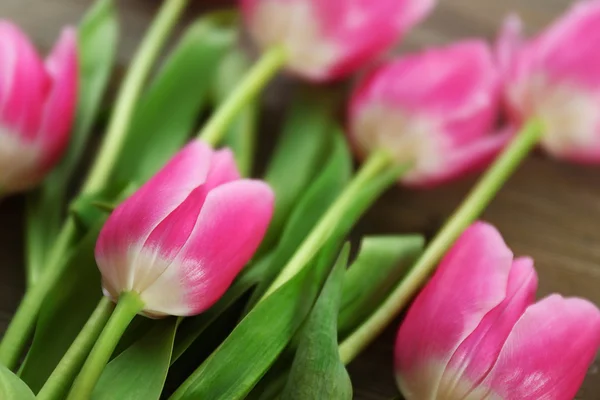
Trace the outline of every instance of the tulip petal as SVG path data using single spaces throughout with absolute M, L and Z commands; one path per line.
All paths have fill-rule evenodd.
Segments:
M 66 147 L 74 117 L 76 108 L 78 77 L 77 44 L 75 29 L 66 28 L 62 33 L 54 48 L 46 61 L 46 68 L 52 82 L 45 105 L 40 130 L 40 139 L 44 141 L 44 159 L 42 168 L 49 168 L 56 162 Z
M 558 295 L 553 295 L 529 307 L 515 326 L 504 346 L 497 362 L 481 386 L 488 388 L 494 395 L 504 399 L 535 400 L 545 399 L 560 400 L 570 400 L 574 398 L 600 345 L 600 311 L 592 304 L 585 300 L 574 298 L 563 298 Z
M 134 194 L 115 209 L 104 226 L 99 236 L 95 249 L 96 258 L 104 279 L 105 289 L 112 293 L 111 288 L 133 289 L 129 286 L 131 280 L 129 274 L 130 254 L 140 253 L 143 244 L 155 227 L 181 204 L 196 188 L 204 183 L 210 168 L 213 151 L 210 147 L 199 140 L 195 140 L 182 149 L 174 158 Z
M 507 247 L 497 230 L 490 225 L 478 222 L 466 230 L 440 264 L 439 268 L 429 283 L 417 297 L 399 331 L 396 347 L 396 369 L 400 386 L 407 397 L 415 399 L 433 398 L 437 390 L 437 386 L 446 366 L 458 348 L 476 329 L 484 316 L 505 300 L 509 277 L 512 265 L 512 253 Z
M 270 187 L 260 181 L 240 180 L 227 183 L 216 188 L 208 194 L 193 231 L 170 268 L 166 268 L 156 281 L 141 293 L 146 312 L 152 315 L 160 315 L 164 314 L 185 316 L 198 314 L 204 311 L 220 298 L 257 248 L 265 233 L 272 215 L 274 196 Z
M 0 21 L 0 34 L 6 37 L 6 40 L 12 41 L 16 51 L 16 63 L 17 67 L 13 74 L 10 92 L 5 99 L 1 112 L 1 117 L 4 124 L 18 132 L 24 140 L 31 142 L 36 138 L 42 117 L 42 106 L 49 83 L 49 79 L 36 50 L 26 36 L 14 25 L 6 21 Z
M 476 389 L 478 384 L 483 380 L 494 365 L 505 343 L 515 324 L 521 317 L 527 308 L 534 302 L 537 285 L 537 276 L 533 264 L 533 260 L 529 258 L 522 258 L 514 261 L 510 272 L 506 297 L 503 302 L 488 313 L 469 337 L 463 341 L 452 357 L 446 369 L 438 390 L 438 396 L 453 394 L 449 397 L 460 399 L 464 398 L 471 392 Z

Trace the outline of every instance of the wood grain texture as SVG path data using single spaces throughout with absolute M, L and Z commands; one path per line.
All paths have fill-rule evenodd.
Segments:
M 486 212 L 483 218 L 498 226 L 516 255 L 529 255 L 535 258 L 540 277 L 540 297 L 553 292 L 585 297 L 600 306 L 600 169 L 569 165 L 551 160 L 541 154 L 533 154 L 501 192 Z M 549 22 L 567 7 L 570 2 L 566 0 L 443 0 L 432 17 L 408 36 L 399 51 L 414 50 L 430 44 L 440 44 L 467 37 L 481 36 L 492 39 L 504 16 L 513 11 L 519 12 L 526 22 L 529 31 L 534 32 Z M 404 232 L 424 232 L 429 235 L 433 234 L 473 184 L 474 178 L 431 191 L 413 191 L 397 188 L 386 194 L 359 224 L 358 233 Z M 22 198 L 17 197 L 0 203 L 0 316 L 0 332 L 4 328 L 23 290 L 22 263 Z M 0 0 L 0 16 L 15 20 L 28 31 L 41 48 L 50 48 L 62 25 L 76 23 L 92 1 L 88 0 Z M 374 400 L 393 399 L 397 394 L 392 375 L 392 346 L 397 323 L 350 366 L 357 399 Z M 159 2 L 155 0 L 128 0 L 120 2 L 123 37 L 119 50 L 120 63 L 125 66 Z M 600 369 L 596 364 L 591 370 L 578 399 L 600 400 Z M 224 2 L 197 0 L 185 19 L 192 19 L 207 3 L 220 4 Z M 276 132 L 267 132 L 268 142 Z

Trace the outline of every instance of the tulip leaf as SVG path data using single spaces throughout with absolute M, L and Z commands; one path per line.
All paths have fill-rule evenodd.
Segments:
M 252 172 L 254 158 L 255 142 L 255 137 L 257 128 L 259 104 L 260 98 L 255 98 L 244 108 L 240 111 L 226 133 L 223 144 L 231 149 L 234 153 L 238 168 L 243 176 L 250 176 Z M 218 103 L 223 102 L 236 87 L 250 69 L 251 63 L 245 54 L 244 50 L 236 46 L 224 57 L 217 75 L 215 92 Z
M 367 237 L 362 240 L 360 251 L 356 259 L 350 267 L 345 277 L 341 310 L 339 315 L 338 326 L 339 332 L 342 337 L 358 326 L 378 307 L 417 259 L 424 249 L 424 237 L 417 235 L 397 235 L 395 236 L 377 236 Z
M 144 182 L 162 167 L 188 140 L 197 121 L 200 111 L 208 103 L 211 86 L 221 59 L 234 42 L 236 29 L 222 22 L 222 13 L 211 13 L 201 18 L 188 29 L 142 98 L 135 112 L 122 154 L 114 171 L 116 183 L 122 185 L 132 182 Z
M 281 238 L 274 252 L 271 263 L 248 303 L 247 310 L 251 308 L 263 295 L 277 275 L 327 209 L 339 195 L 350 179 L 352 168 L 351 156 L 345 140 L 337 131 L 333 137 L 333 147 L 327 163 L 324 167 L 322 172 L 308 188 L 294 209 L 282 233 Z
M 68 185 L 77 169 L 100 109 L 102 99 L 105 94 L 111 72 L 115 63 L 118 38 L 118 25 L 113 0 L 99 0 L 84 18 L 78 29 L 77 35 L 78 40 L 79 80 L 77 107 L 74 127 L 72 131 L 68 149 L 61 162 L 40 187 L 28 196 L 26 221 L 27 225 L 26 247 L 27 251 L 27 276 L 29 285 L 33 285 L 44 268 L 48 254 L 59 231 L 64 216 Z
M 94 249 L 97 237 L 104 219 L 101 219 L 92 230 L 86 234 L 74 249 L 59 285 L 55 285 L 53 289 L 47 296 L 41 309 L 33 340 L 29 351 L 20 373 L 21 377 L 35 393 L 39 391 L 56 366 L 77 336 L 94 310 L 102 295 L 100 280 L 100 274 L 94 259 Z
M 352 399 L 352 384 L 347 371 L 339 356 L 338 346 L 337 323 L 346 266 L 345 264 L 338 263 L 331 273 L 302 331 L 298 347 L 286 385 L 281 396 L 282 399 L 297 400 L 314 399 L 347 400 Z
M 332 107 L 330 99 L 321 92 L 312 92 L 302 91 L 293 102 L 285 123 L 281 137 L 266 171 L 264 178 L 274 190 L 276 198 L 275 212 L 268 231 L 263 242 L 261 249 L 270 248 L 277 242 L 290 214 L 306 189 L 323 166 L 331 147 L 331 135 L 327 133 L 332 129 L 334 118 L 331 111 Z
M 174 317 L 155 322 L 151 330 L 109 363 L 104 370 L 92 396 L 93 400 L 127 399 L 132 400 L 158 400 L 161 395 L 166 378 L 170 362 L 178 319 Z
M 0 399 L 13 400 L 34 400 L 35 396 L 29 387 L 18 377 L 11 371 L 3 365 L 0 364 Z
M 256 306 L 238 325 L 221 345 L 183 384 L 170 399 L 173 400 L 194 399 L 229 400 L 243 399 L 270 367 L 289 342 L 309 314 L 325 280 L 333 265 L 338 246 L 336 241 L 330 241 L 312 264 Z M 335 263 L 346 265 L 349 250 L 347 245 Z

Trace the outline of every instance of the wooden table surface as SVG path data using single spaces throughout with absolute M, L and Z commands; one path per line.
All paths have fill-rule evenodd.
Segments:
M 554 292 L 588 298 L 600 307 L 600 168 L 575 166 L 551 160 L 541 154 L 533 154 L 507 184 L 482 217 L 500 229 L 509 245 L 517 255 L 529 255 L 535 258 L 540 278 L 539 297 Z M 519 12 L 526 22 L 529 31 L 534 32 L 557 16 L 571 2 L 567 0 L 442 0 L 431 18 L 407 37 L 401 49 L 416 49 L 428 44 L 446 43 L 460 38 L 478 36 L 492 39 L 504 16 L 513 11 Z M 430 236 L 461 200 L 475 179 L 469 179 L 440 189 L 416 192 L 398 188 L 391 191 L 372 209 L 358 227 L 358 232 L 423 232 Z M 4 329 L 23 291 L 22 262 L 22 197 L 16 197 L 0 202 L 0 332 Z M 62 25 L 77 22 L 92 0 L 0 0 L 0 17 L 13 19 L 26 29 L 41 48 L 49 48 Z M 355 399 L 391 399 L 398 395 L 392 377 L 392 343 L 397 326 L 391 326 L 384 335 L 349 367 L 355 387 Z M 155 0 L 128 0 L 119 2 L 122 14 L 123 39 L 119 50 L 120 64 L 126 65 L 138 40 L 159 2 Z M 578 398 L 589 400 L 600 400 L 600 367 L 594 365 Z M 188 18 L 205 5 L 207 1 L 197 1 Z

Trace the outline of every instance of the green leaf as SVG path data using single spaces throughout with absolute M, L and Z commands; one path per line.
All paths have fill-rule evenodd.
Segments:
M 252 172 L 254 157 L 256 131 L 257 131 L 258 114 L 260 98 L 256 97 L 245 108 L 240 111 L 230 126 L 225 136 L 223 145 L 230 148 L 234 153 L 237 164 L 242 176 L 250 176 Z M 216 95 L 218 104 L 224 101 L 246 75 L 252 65 L 244 50 L 236 46 L 229 53 L 222 61 L 216 81 Z
M 92 395 L 92 400 L 110 400 L 114 399 L 147 400 L 159 399 L 165 382 L 170 362 L 178 319 L 174 317 L 156 322 L 151 330 L 107 365 Z
M 338 329 L 341 337 L 349 333 L 368 317 L 381 303 L 387 296 L 422 252 L 424 247 L 424 237 L 417 235 L 398 235 L 394 236 L 379 236 L 367 237 L 362 240 L 360 251 L 356 259 L 352 264 L 345 277 L 342 304 L 338 322 Z
M 39 391 L 56 366 L 77 336 L 94 310 L 102 295 L 100 279 L 100 275 L 94 259 L 94 248 L 103 218 L 96 225 L 81 241 L 75 248 L 70 258 L 60 283 L 48 295 L 41 310 L 34 336 L 29 352 L 20 372 L 21 377 L 35 393 Z
M 28 196 L 26 221 L 27 225 L 26 245 L 27 249 L 27 276 L 29 285 L 34 284 L 42 271 L 50 249 L 60 229 L 63 216 L 69 182 L 78 166 L 93 126 L 97 118 L 103 96 L 106 90 L 111 72 L 116 59 L 116 51 L 118 39 L 118 23 L 112 0 L 99 0 L 84 18 L 78 30 L 79 85 L 77 109 L 75 123 L 71 136 L 68 149 L 60 164 L 48 177 L 40 188 Z
M 143 182 L 147 180 L 175 154 L 188 139 L 195 125 L 201 109 L 209 101 L 210 89 L 222 57 L 234 42 L 236 35 L 235 27 L 222 22 L 222 13 L 212 13 L 203 17 L 189 28 L 172 53 L 142 99 L 133 117 L 130 132 L 127 137 L 119 163 L 115 168 L 115 179 L 118 184 L 123 185 L 132 182 Z
M 263 295 L 283 267 L 287 262 L 327 209 L 337 198 L 351 178 L 352 166 L 351 156 L 345 140 L 337 131 L 333 138 L 333 149 L 323 171 L 309 187 L 301 198 L 290 217 L 282 233 L 281 238 L 274 252 L 271 263 L 248 303 L 246 310 L 250 310 Z
M 170 399 L 174 400 L 191 399 L 232 400 L 243 399 L 269 368 L 294 335 L 309 313 L 331 268 L 338 247 L 335 242 L 330 242 L 310 268 L 306 268 L 254 308 L 239 324 L 223 343 L 184 383 Z M 347 246 L 336 263 L 346 265 L 348 254 Z
M 316 303 L 306 324 L 303 328 L 299 344 L 286 385 L 281 396 L 282 399 L 298 400 L 313 399 L 346 400 L 352 399 L 352 384 L 349 376 L 339 356 L 338 347 L 337 322 L 346 265 L 338 263 L 331 273 Z
M 284 126 L 282 134 L 274 154 L 267 168 L 264 179 L 270 184 L 276 195 L 276 201 L 275 212 L 268 231 L 260 249 L 270 249 L 278 240 L 282 230 L 291 212 L 308 186 L 323 166 L 331 145 L 331 135 L 327 133 L 332 129 L 334 119 L 331 111 L 332 107 L 330 99 L 321 92 L 302 92 L 294 101 Z
M 35 396 L 28 386 L 11 371 L 4 366 L 0 364 L 0 399 L 11 400 L 34 400 Z

